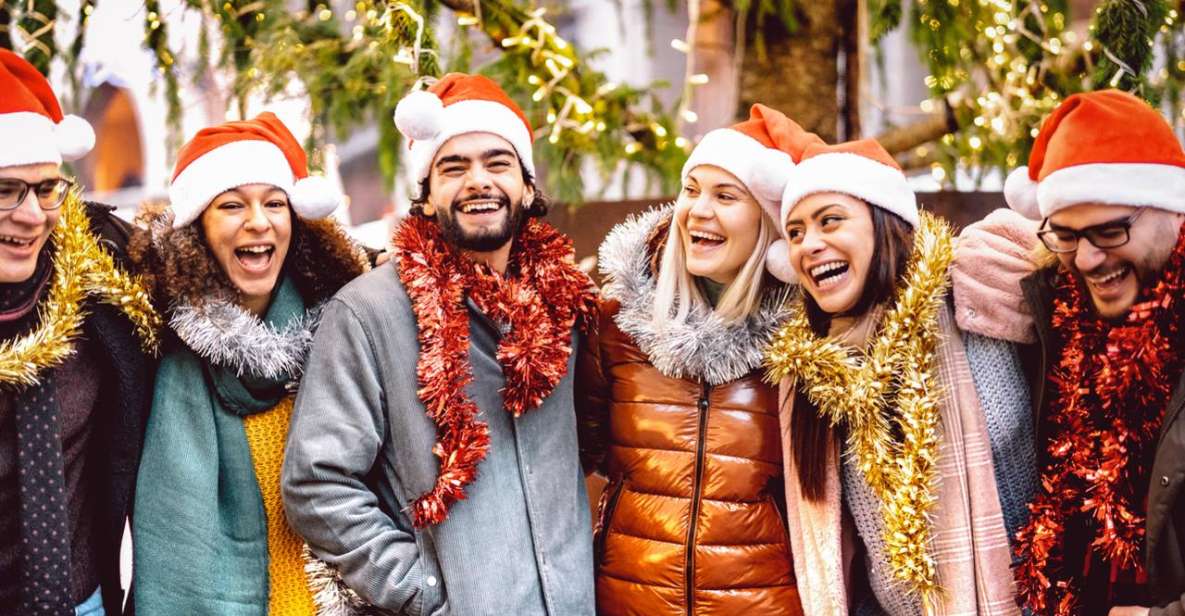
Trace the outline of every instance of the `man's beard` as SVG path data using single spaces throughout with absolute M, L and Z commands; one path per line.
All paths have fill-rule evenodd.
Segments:
M 511 206 L 509 196 L 486 194 L 452 202 L 448 213 L 438 212 L 437 220 L 446 241 L 462 249 L 477 252 L 489 252 L 499 249 L 508 243 L 521 226 L 525 216 L 525 208 L 521 202 Z M 455 217 L 465 201 L 496 200 L 507 212 L 501 225 L 493 229 L 481 229 L 471 232 L 465 230 Z

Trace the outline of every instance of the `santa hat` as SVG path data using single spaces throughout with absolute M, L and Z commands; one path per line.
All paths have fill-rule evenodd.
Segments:
M 331 214 L 343 201 L 343 196 L 327 178 L 309 175 L 305 152 L 286 126 L 271 112 L 265 112 L 250 120 L 229 122 L 201 130 L 181 148 L 168 192 L 174 214 L 174 228 L 181 228 L 199 218 L 211 201 L 223 191 L 249 184 L 270 184 L 285 191 L 296 214 L 307 219 L 323 218 Z
M 871 138 L 833 145 L 819 144 L 807 146 L 799 163 L 793 170 L 783 193 L 778 221 L 780 229 L 784 235 L 788 216 L 798 202 L 813 194 L 828 192 L 847 194 L 897 215 L 914 228 L 920 223 L 916 197 L 899 165 L 880 143 Z M 791 270 L 787 246 L 785 252 L 779 256 Z
M 764 105 L 755 104 L 750 108 L 750 118 L 730 127 L 713 130 L 706 134 L 694 148 L 682 169 L 682 180 L 686 181 L 690 172 L 697 166 L 710 165 L 724 169 L 740 180 L 759 203 L 772 220 L 778 220 L 779 203 L 792 168 L 809 145 L 824 143 L 818 136 L 805 130 L 798 124 L 780 112 Z M 767 269 L 776 277 L 786 282 L 792 282 L 794 278 L 786 257 L 787 249 L 783 240 L 779 239 L 767 250 Z
M 415 192 L 419 192 L 419 184 L 428 177 L 431 164 L 441 146 L 451 138 L 463 134 L 477 132 L 491 133 L 503 138 L 511 144 L 528 175 L 533 178 L 535 171 L 532 154 L 533 131 L 525 114 L 494 81 L 484 76 L 459 73 L 449 73 L 428 88 L 411 92 L 398 103 L 394 116 L 395 124 L 408 142 L 407 163 L 416 182 Z
M 90 123 L 78 116 L 64 115 L 49 82 L 38 70 L 17 53 L 0 48 L 0 144 L 0 167 L 5 167 L 41 163 L 59 164 L 64 160 L 74 160 L 87 154 L 94 147 L 95 135 Z
M 1004 187 L 1005 198 L 1011 208 L 1032 219 L 1043 219 L 1061 209 L 1082 203 L 1100 203 L 1158 208 L 1175 212 L 1185 212 L 1185 154 L 1172 129 L 1162 115 L 1142 100 L 1130 94 L 1115 89 L 1073 95 L 1064 100 L 1043 123 L 1030 154 L 1029 165 L 1010 172 Z
M 919 212 L 915 195 L 899 165 L 880 143 L 871 138 L 832 145 L 809 146 L 788 182 L 783 197 L 779 219 L 780 227 L 784 231 L 789 214 L 798 202 L 813 194 L 831 192 L 846 194 L 899 216 L 913 228 L 919 225 Z

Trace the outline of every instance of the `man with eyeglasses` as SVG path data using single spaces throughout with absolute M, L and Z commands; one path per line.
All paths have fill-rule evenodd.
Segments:
M 1184 615 L 1185 611 L 1185 418 L 1185 257 L 1185 153 L 1168 123 L 1155 109 L 1128 93 L 1111 90 L 1069 96 L 1043 124 L 1030 155 L 1030 167 L 1015 170 L 1004 185 L 1008 205 L 1042 224 L 1037 234 L 1046 251 L 1045 266 L 1021 280 L 1022 290 L 1032 312 L 1038 340 L 1028 357 L 1035 412 L 1041 489 L 1030 505 L 1030 518 L 1018 534 L 1016 580 L 1020 599 L 1035 614 Z
M 19 55 L 0 48 L 0 614 L 67 616 L 121 614 L 123 600 L 119 564 L 120 543 L 130 506 L 151 389 L 151 364 L 135 331 L 148 332 L 155 317 L 144 293 L 117 269 L 130 228 L 112 215 L 110 208 L 82 203 L 60 167 L 64 158 L 78 158 L 91 149 L 95 139 L 91 126 L 79 117 L 63 115 L 49 82 Z

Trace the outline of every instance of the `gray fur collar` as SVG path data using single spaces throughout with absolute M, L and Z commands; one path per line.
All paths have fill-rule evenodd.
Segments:
M 306 311 L 302 317 L 294 319 L 282 329 L 276 329 L 233 302 L 223 299 L 214 299 L 199 306 L 184 304 L 175 305 L 171 310 L 169 325 L 181 340 L 198 356 L 214 365 L 230 368 L 240 377 L 246 374 L 267 379 L 298 378 L 311 345 L 314 331 L 320 312 L 319 307 Z
M 606 281 L 603 290 L 605 296 L 620 302 L 620 308 L 614 319 L 618 327 L 630 336 L 658 370 L 668 377 L 703 381 L 714 386 L 741 378 L 761 366 L 764 350 L 777 327 L 787 316 L 784 287 L 776 287 L 767 292 L 758 311 L 743 323 L 726 325 L 711 311 L 699 310 L 692 313 L 685 324 L 656 326 L 651 319 L 656 281 L 652 270 L 650 241 L 658 227 L 667 224 L 672 207 L 668 205 L 630 218 L 616 227 L 601 245 L 598 258 L 600 272 Z

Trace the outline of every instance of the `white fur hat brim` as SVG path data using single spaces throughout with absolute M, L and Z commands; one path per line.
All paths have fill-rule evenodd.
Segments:
M 861 155 L 845 152 L 832 152 L 808 158 L 795 167 L 784 192 L 779 220 L 779 228 L 784 230 L 788 216 L 796 204 L 804 198 L 816 193 L 833 192 L 850 195 L 897 215 L 914 228 L 919 225 L 919 214 L 916 197 L 905 176 L 900 170 Z
M 1029 178 L 1027 168 L 1018 168 L 1009 175 L 1005 185 L 1005 197 L 1010 207 L 1029 218 L 1039 220 L 1050 216 L 1062 209 L 1075 205 L 1089 203 L 1155 208 L 1185 214 L 1185 168 L 1174 165 L 1150 163 L 1092 163 L 1066 167 L 1052 172 L 1038 182 L 1034 182 Z
M 332 213 L 343 201 L 342 195 L 327 178 L 309 176 L 297 181 L 288 161 L 279 147 L 269 141 L 257 140 L 241 140 L 222 145 L 204 154 L 185 167 L 173 180 L 168 191 L 174 217 L 173 228 L 184 227 L 197 220 L 215 197 L 230 189 L 250 184 L 269 184 L 285 191 L 296 214 L 307 219 L 322 218 Z
M 681 177 L 684 181 L 694 168 L 703 165 L 710 165 L 723 169 L 735 176 L 760 203 L 773 220 L 777 219 L 778 205 L 794 164 L 793 159 L 786 152 L 765 146 L 755 139 L 739 131 L 729 128 L 722 128 L 711 131 L 704 136 L 692 151 L 682 169 Z
M 69 115 L 64 117 L 61 123 L 56 124 L 47 116 L 32 112 L 13 112 L 0 115 L 0 162 L 0 167 L 6 167 L 45 163 L 60 164 L 65 160 L 75 160 L 89 153 L 95 144 L 95 135 L 92 127 L 87 121 L 77 116 Z

